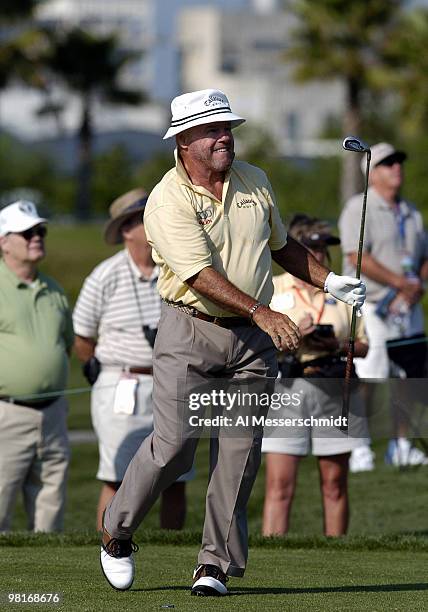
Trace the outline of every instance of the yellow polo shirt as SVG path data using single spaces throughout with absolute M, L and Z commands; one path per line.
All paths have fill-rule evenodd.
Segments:
M 349 339 L 352 313 L 352 308 L 319 289 L 312 298 L 307 290 L 297 286 L 295 277 L 288 273 L 284 273 L 273 278 L 274 288 L 274 294 L 270 305 L 272 309 L 285 314 L 298 325 L 306 314 L 310 314 L 315 324 L 332 324 L 338 341 L 342 344 Z M 329 351 L 317 351 L 307 345 L 303 337 L 301 345 L 296 355 L 299 360 L 303 362 L 328 355 Z M 365 332 L 362 318 L 357 318 L 356 331 L 356 339 L 367 344 L 368 342 Z
M 287 243 L 287 234 L 278 211 L 271 186 L 264 172 L 260 169 L 243 162 L 235 161 L 225 179 L 221 201 L 203 187 L 192 184 L 176 153 L 176 167 L 170 170 L 156 186 L 149 197 L 144 216 L 144 222 L 148 240 L 153 248 L 153 258 L 160 268 L 158 290 L 164 299 L 192 306 L 207 314 L 222 317 L 232 315 L 186 285 L 186 280 L 210 265 L 239 289 L 265 304 L 269 305 L 273 292 L 271 261 L 271 250 L 280 250 Z

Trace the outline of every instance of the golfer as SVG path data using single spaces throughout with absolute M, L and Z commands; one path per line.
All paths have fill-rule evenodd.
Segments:
M 123 482 L 105 511 L 100 565 L 106 578 L 115 589 L 126 590 L 131 586 L 135 573 L 133 554 L 138 548 L 130 539 L 161 492 L 191 467 L 198 440 L 183 422 L 182 381 L 190 380 L 197 385 L 216 378 L 227 378 L 233 381 L 277 376 L 276 349 L 297 350 L 300 338 L 299 329 L 288 317 L 268 308 L 273 292 L 271 259 L 293 274 L 350 304 L 363 305 L 366 287 L 356 278 L 335 275 L 322 265 L 302 246 L 287 236 L 277 208 L 270 183 L 262 170 L 234 159 L 233 129 L 245 121 L 233 112 L 224 93 L 211 89 L 184 94 L 173 100 L 171 125 L 164 138 L 176 137 L 175 165 L 152 191 L 147 204 L 144 219 L 148 239 L 153 248 L 153 258 L 160 268 L 158 287 L 163 302 L 153 361 L 154 388 L 153 393 L 154 431 L 142 444 L 128 467 Z M 202 543 L 193 577 L 192 595 L 226 595 L 228 576 L 243 577 L 247 559 L 247 530 L 246 507 L 260 462 L 261 434 L 252 437 L 220 437 L 211 440 L 211 460 Z

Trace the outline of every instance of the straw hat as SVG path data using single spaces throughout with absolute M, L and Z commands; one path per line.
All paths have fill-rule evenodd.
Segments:
M 141 223 L 143 220 L 143 214 L 146 204 L 148 196 L 144 189 L 140 188 L 136 188 L 126 193 L 115 200 L 110 206 L 109 211 L 111 219 L 107 224 L 104 231 L 104 237 L 107 244 L 113 245 L 123 242 L 123 238 L 120 230 L 125 221 L 136 215 L 136 213 L 141 212 Z

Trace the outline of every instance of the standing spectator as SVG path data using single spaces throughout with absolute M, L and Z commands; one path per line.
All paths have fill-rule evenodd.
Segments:
M 240 161 L 234 161 L 234 141 L 232 129 L 245 121 L 232 112 L 227 97 L 221 91 L 210 89 L 180 95 L 173 100 L 171 125 L 164 138 L 176 137 L 176 165 L 164 176 L 151 193 L 145 216 L 145 223 L 155 259 L 160 265 L 159 290 L 164 301 L 154 355 L 154 432 L 142 444 L 129 466 L 121 486 L 105 510 L 100 561 L 103 573 L 110 585 L 119 590 L 130 589 L 135 575 L 133 534 L 162 491 L 192 465 L 200 431 L 192 426 L 186 408 L 190 388 L 225 377 L 233 382 L 256 379 L 265 387 L 267 378 L 277 375 L 275 348 L 297 349 L 300 337 L 297 327 L 287 316 L 271 310 L 268 305 L 272 296 L 272 258 L 281 266 L 349 303 L 359 306 L 364 302 L 365 288 L 358 279 L 335 275 L 322 265 L 303 247 L 287 235 L 281 220 L 270 183 L 262 170 Z M 218 436 L 211 439 L 210 466 L 203 536 L 190 594 L 197 596 L 225 596 L 228 576 L 244 576 L 248 547 L 246 508 L 260 462 L 262 428 L 255 426 L 243 437 Z
M 401 193 L 404 178 L 403 163 L 407 157 L 406 153 L 397 150 L 389 143 L 379 143 L 372 147 L 372 163 L 369 179 L 370 187 L 368 191 L 364 246 L 362 261 L 362 277 L 367 287 L 367 300 L 363 309 L 369 341 L 369 350 L 366 358 L 355 360 L 357 371 L 361 378 L 387 379 L 390 372 L 390 359 L 403 370 L 408 378 L 417 378 L 426 376 L 426 349 L 422 306 L 420 302 L 423 292 L 422 281 L 428 279 L 428 254 L 422 218 L 415 206 L 402 198 Z M 347 202 L 340 217 L 339 223 L 344 257 L 344 273 L 354 273 L 356 265 L 363 194 L 357 194 Z M 390 441 L 385 461 L 396 465 L 413 465 L 427 463 L 427 457 L 408 440 L 410 422 L 403 412 L 393 414 L 396 438 Z M 356 449 L 351 460 L 351 469 L 357 471 L 371 468 L 372 454 L 368 446 Z M 410 344 L 388 349 L 388 341 L 408 340 Z M 401 386 L 397 385 L 394 395 L 399 397 Z M 365 172 L 365 163 L 363 159 L 361 169 Z
M 50 532 L 63 530 L 63 523 L 69 451 L 66 423 L 67 404 L 63 394 L 68 374 L 68 358 L 73 342 L 72 318 L 64 292 L 54 280 L 38 271 L 38 264 L 45 256 L 46 219 L 40 217 L 34 204 L 28 201 L 18 201 L 0 210 L 0 244 L 2 256 L 0 265 L 0 531 L 7 531 L 10 527 L 14 507 L 18 493 L 22 490 L 30 530 Z
M 105 240 L 110 246 L 124 242 L 125 248 L 97 266 L 87 278 L 80 293 L 73 315 L 76 336 L 75 349 L 80 360 L 84 362 L 84 372 L 93 387 L 91 397 L 91 412 L 93 425 L 98 438 L 100 460 L 97 478 L 103 482 L 97 510 L 97 528 L 101 529 L 101 519 L 104 509 L 120 485 L 127 467 L 141 443 L 153 430 L 152 399 L 152 353 L 160 311 L 160 297 L 156 288 L 158 269 L 154 264 L 142 221 L 148 195 L 141 189 L 134 189 L 114 201 L 110 208 L 110 220 L 105 229 Z M 175 482 L 163 493 L 161 508 L 161 527 L 181 529 L 185 518 L 185 482 Z
M 348 347 L 352 308 L 319 289 L 302 281 L 287 273 L 273 277 L 274 293 L 271 304 L 272 308 L 289 316 L 299 327 L 302 334 L 302 344 L 291 361 L 289 353 L 286 367 L 295 369 L 284 374 L 292 377 L 291 386 L 287 392 L 300 398 L 297 406 L 282 406 L 283 412 L 272 411 L 268 416 L 289 418 L 330 417 L 341 413 L 343 398 L 336 380 L 344 377 L 346 358 Z M 288 437 L 281 436 L 284 428 L 278 427 L 271 430 L 263 439 L 262 452 L 266 453 L 266 493 L 263 517 L 263 536 L 282 535 L 288 532 L 290 513 L 295 491 L 300 460 L 311 452 L 318 460 L 324 519 L 324 535 L 337 536 L 346 534 L 349 518 L 348 485 L 348 461 L 352 449 L 358 446 L 366 433 L 365 422 L 360 416 L 362 412 L 362 399 L 357 391 L 351 394 L 351 426 L 347 435 L 335 429 L 318 426 L 300 426 L 293 431 L 288 427 Z M 305 245 L 322 265 L 329 260 L 328 246 L 341 243 L 325 221 L 303 215 L 296 215 L 290 222 L 289 235 Z M 367 343 L 361 318 L 358 318 L 356 331 L 355 356 L 367 355 Z

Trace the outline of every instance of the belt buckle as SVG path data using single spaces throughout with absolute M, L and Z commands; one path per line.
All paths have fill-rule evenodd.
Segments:
M 223 323 L 221 318 L 216 316 L 215 318 L 214 316 L 212 323 L 221 327 L 223 327 Z

